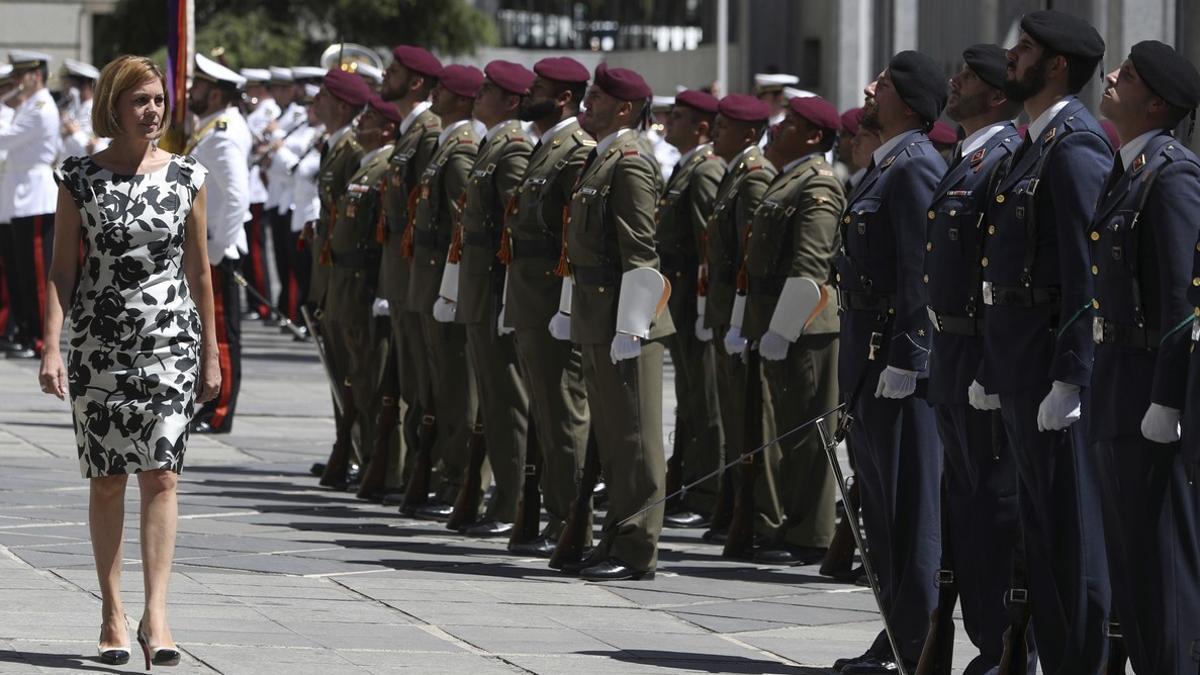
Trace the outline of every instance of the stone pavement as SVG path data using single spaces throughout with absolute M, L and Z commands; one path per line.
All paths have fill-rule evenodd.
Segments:
M 171 627 L 185 655 L 179 673 L 468 673 L 821 673 L 837 657 L 859 654 L 880 629 L 869 590 L 820 578 L 813 568 L 774 568 L 721 559 L 719 548 L 701 541 L 698 530 L 666 530 L 657 578 L 652 581 L 593 585 L 550 571 L 541 560 L 515 558 L 504 551 L 504 541 L 467 540 L 433 523 L 406 519 L 393 510 L 318 488 L 306 468 L 326 454 L 333 435 L 328 393 L 312 345 L 296 343 L 256 323 L 246 322 L 245 381 L 233 434 L 192 438 L 181 483 L 179 537 L 171 593 Z M 80 480 L 68 406 L 38 391 L 35 362 L 0 361 L 0 672 L 120 672 L 141 669 L 140 654 L 126 667 L 108 668 L 94 658 L 100 605 L 87 530 L 87 484 Z M 124 601 L 132 628 L 141 612 L 137 492 L 131 488 L 126 510 Z M 956 665 L 965 666 L 970 652 L 960 623 Z

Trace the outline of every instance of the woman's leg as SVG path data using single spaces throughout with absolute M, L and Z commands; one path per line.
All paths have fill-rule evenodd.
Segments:
M 115 475 L 90 479 L 89 524 L 92 544 L 102 599 L 102 632 L 99 640 L 102 645 L 115 647 L 129 645 L 121 596 L 122 543 L 124 518 L 124 500 L 127 481 L 127 475 Z
M 142 621 L 150 645 L 156 647 L 169 647 L 174 645 L 166 615 L 167 592 L 175 545 L 177 520 L 177 503 L 176 496 L 177 474 L 164 469 L 138 473 L 138 479 L 141 495 L 141 543 L 145 590 L 145 606 Z

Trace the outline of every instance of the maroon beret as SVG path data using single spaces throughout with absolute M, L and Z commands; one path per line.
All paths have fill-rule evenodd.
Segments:
M 392 51 L 394 59 L 413 72 L 432 77 L 439 77 L 443 67 L 439 60 L 424 48 L 408 45 L 399 45 Z
M 439 76 L 439 82 L 443 88 L 457 95 L 470 98 L 476 97 L 483 83 L 484 75 L 480 70 L 472 66 L 456 65 L 445 66 Z
M 323 84 L 325 89 L 336 98 L 354 107 L 360 107 L 366 104 L 373 93 L 362 77 L 336 67 L 330 69 L 323 78 Z
M 863 116 L 863 108 L 859 107 L 855 107 L 847 110 L 841 114 L 841 129 L 852 136 L 857 135 Z
M 536 74 L 551 80 L 567 83 L 587 83 L 590 78 L 590 73 L 581 63 L 569 57 L 547 57 L 538 61 L 533 68 Z
M 818 127 L 831 131 L 836 131 L 842 123 L 836 107 L 823 98 L 818 96 L 794 97 L 789 102 L 789 108 L 793 113 Z
M 719 103 L 718 112 L 729 119 L 746 122 L 765 122 L 770 118 L 771 112 L 770 105 L 754 96 L 743 94 L 730 94 L 722 98 Z
M 369 107 L 374 110 L 389 121 L 398 124 L 403 120 L 403 116 L 398 108 L 393 104 L 385 101 L 377 95 L 372 95 L 368 102 Z
M 718 111 L 719 103 L 718 99 L 712 95 L 701 91 L 689 89 L 679 93 L 675 97 L 675 105 L 683 105 L 705 113 L 714 114 Z
M 943 145 L 954 145 L 958 140 L 958 135 L 956 129 L 943 121 L 937 120 L 927 135 L 932 142 Z
M 527 94 L 536 77 L 535 73 L 521 65 L 513 62 L 502 60 L 493 60 L 485 66 L 484 72 L 487 78 L 502 89 L 512 94 L 523 95 Z
M 626 101 L 632 101 L 652 98 L 652 91 L 641 75 L 632 70 L 621 68 L 609 68 L 606 63 L 602 63 L 596 67 L 594 82 L 603 91 L 614 98 Z

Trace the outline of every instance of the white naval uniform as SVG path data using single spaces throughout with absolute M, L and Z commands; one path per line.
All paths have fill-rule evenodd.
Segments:
M 243 224 L 249 217 L 250 194 L 249 183 L 249 155 L 252 149 L 251 133 L 237 107 L 231 106 L 201 119 L 196 123 L 190 154 L 209 170 L 207 202 L 208 252 L 211 265 L 216 266 L 226 257 L 237 259 L 246 248 L 246 237 Z
M 280 109 L 273 98 L 265 98 L 260 100 L 256 108 L 245 116 L 245 122 L 252 136 L 253 144 L 269 141 L 265 133 L 265 128 L 268 123 L 279 117 Z M 250 204 L 257 204 L 265 203 L 268 194 L 267 189 L 262 179 L 261 171 L 258 165 L 250 168 Z
M 64 120 L 74 121 L 79 128 L 72 134 L 68 135 L 64 134 L 62 138 L 61 159 L 73 156 L 86 156 L 100 151 L 108 146 L 110 140 L 95 137 L 92 119 L 93 104 L 94 98 L 81 102 L 77 105 L 72 104 L 65 113 Z M 88 144 L 94 144 L 93 150 L 89 151 Z
M 58 109 L 49 91 L 43 88 L 33 94 L 16 109 L 11 123 L 0 131 L 0 150 L 8 152 L 0 192 L 4 197 L 0 202 L 0 223 L 9 222 L 13 219 L 55 213 L 58 189 L 54 180 L 52 164 L 57 158 L 59 146 L 60 119 Z
M 303 148 L 291 155 L 287 161 L 292 173 L 292 207 L 291 232 L 300 232 L 304 225 L 319 218 L 320 206 L 318 180 L 321 158 L 318 146 L 324 133 L 324 126 L 309 127 L 310 134 L 308 142 Z M 291 151 L 290 146 L 286 144 L 281 150 Z
M 291 207 L 291 187 L 287 167 L 276 166 L 274 159 L 271 165 L 266 169 L 267 179 L 266 189 L 267 195 L 263 208 L 269 212 L 286 213 Z M 269 143 L 287 139 L 300 132 L 301 127 L 306 126 L 307 112 L 303 106 L 293 102 L 277 118 L 278 128 L 265 140 Z

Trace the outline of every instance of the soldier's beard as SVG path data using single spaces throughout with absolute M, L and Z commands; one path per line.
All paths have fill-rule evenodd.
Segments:
M 878 106 L 877 102 L 872 98 L 865 101 L 863 108 L 863 115 L 860 124 L 874 131 L 881 131 Z
M 518 115 L 522 121 L 535 121 L 545 119 L 555 114 L 557 108 L 554 100 L 549 99 L 545 99 L 536 102 L 530 101 L 526 101 L 522 103 L 518 111 Z
M 946 112 L 947 116 L 951 119 L 958 122 L 975 117 L 987 111 L 988 107 L 987 101 L 989 92 L 985 91 L 969 97 L 960 95 L 954 105 L 947 107 Z
M 1042 58 L 1028 69 L 1023 78 L 1005 79 L 1004 93 L 1009 100 L 1023 102 L 1040 92 L 1046 85 L 1045 72 L 1048 59 Z

